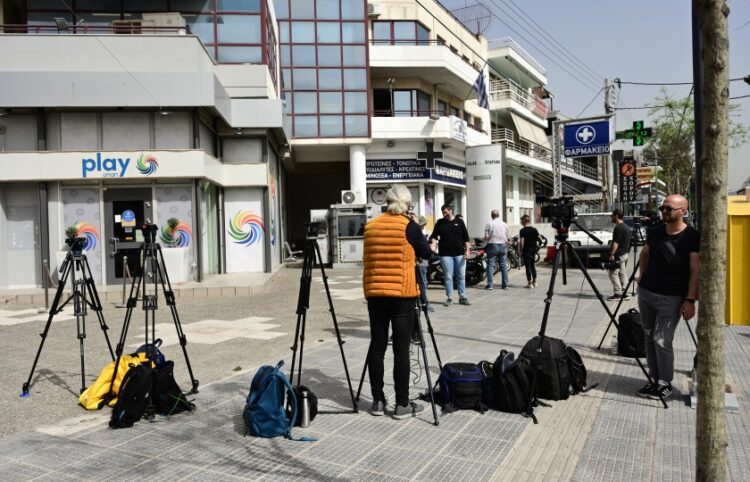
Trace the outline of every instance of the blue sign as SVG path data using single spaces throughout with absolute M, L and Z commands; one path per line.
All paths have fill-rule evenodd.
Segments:
M 610 150 L 610 126 L 609 121 L 598 121 L 594 122 L 566 125 L 564 128 L 564 156 L 570 158 L 603 155 L 609 154 Z
M 396 181 L 423 180 L 430 179 L 464 186 L 466 183 L 466 171 L 465 167 L 451 164 L 436 160 L 434 169 L 427 169 L 425 165 L 425 160 L 413 159 L 388 159 L 384 160 L 366 160 L 366 179 L 369 181 L 381 181 L 392 180 Z
M 131 210 L 124 210 L 122 214 L 122 221 L 127 222 L 134 222 L 135 220 L 135 213 Z

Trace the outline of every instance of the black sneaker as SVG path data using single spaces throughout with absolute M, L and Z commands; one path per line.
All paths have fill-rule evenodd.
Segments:
M 605 299 L 609 300 L 607 301 L 616 301 L 621 299 L 622 297 L 622 295 L 619 295 L 615 294 Z
M 660 384 L 658 388 L 654 392 L 654 396 L 651 398 L 658 399 L 662 399 L 666 400 L 670 397 L 672 393 L 672 389 L 671 384 L 664 385 Z
M 472 305 L 466 297 L 461 297 L 459 300 L 459 304 L 462 305 Z
M 644 387 L 637 391 L 637 395 L 644 398 L 652 398 L 656 396 L 658 398 L 656 394 L 657 386 L 652 383 L 647 383 Z

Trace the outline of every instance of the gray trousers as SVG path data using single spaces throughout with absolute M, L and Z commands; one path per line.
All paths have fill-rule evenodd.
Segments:
M 674 355 L 672 345 L 675 331 L 681 316 L 682 297 L 657 294 L 640 287 L 638 291 L 638 302 L 646 338 L 647 363 L 649 368 L 649 374 L 655 383 L 658 381 L 671 384 L 673 378 L 674 362 Z
M 615 295 L 622 295 L 627 285 L 628 277 L 626 271 L 628 258 L 628 254 L 626 253 L 619 257 L 619 269 L 609 271 L 609 278 L 613 285 Z

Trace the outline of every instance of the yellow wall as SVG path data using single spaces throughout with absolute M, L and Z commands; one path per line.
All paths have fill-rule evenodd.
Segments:
M 727 268 L 726 309 L 726 323 L 734 325 L 750 325 L 750 200 L 744 196 L 728 196 Z

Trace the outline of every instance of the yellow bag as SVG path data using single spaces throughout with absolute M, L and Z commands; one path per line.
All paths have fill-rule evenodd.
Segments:
M 95 382 L 80 395 L 79 400 L 80 405 L 89 410 L 99 410 L 105 405 L 105 398 L 109 393 L 115 362 L 113 361 L 108 364 L 101 372 Z M 120 386 L 123 379 L 128 370 L 133 366 L 147 361 L 146 354 L 142 352 L 132 355 L 122 355 L 113 388 L 113 399 L 109 401 L 109 406 L 112 407 L 116 404 Z

